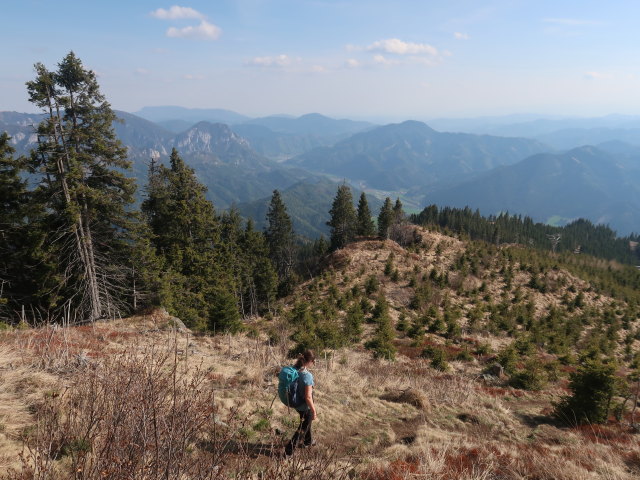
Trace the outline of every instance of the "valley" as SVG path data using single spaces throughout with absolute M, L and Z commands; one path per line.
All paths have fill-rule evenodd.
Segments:
M 437 132 L 422 122 L 411 121 L 383 126 L 310 114 L 295 118 L 277 116 L 253 119 L 228 111 L 159 107 L 138 112 L 149 119 L 124 112 L 116 112 L 123 122 L 114 124 L 117 135 L 127 147 L 141 196 L 151 158 L 165 163 L 172 148 L 177 148 L 208 188 L 208 197 L 221 210 L 239 204 L 241 214 L 263 224 L 257 205 L 265 206 L 273 190 L 278 189 L 293 197 L 303 187 L 311 204 L 326 207 L 329 200 L 314 185 L 331 180 L 336 187 L 343 180 L 382 202 L 385 196 L 400 197 L 406 205 L 416 211 L 430 204 L 478 209 L 486 216 L 503 212 L 531 216 L 536 222 L 562 219 L 560 225 L 582 218 L 609 226 L 623 236 L 638 231 L 640 204 L 637 188 L 640 183 L 640 148 L 626 142 L 635 140 L 621 130 L 604 127 L 595 137 L 585 128 L 582 139 L 565 143 L 564 147 L 594 139 L 595 147 L 584 146 L 564 153 L 556 141 L 543 142 L 550 135 L 575 135 L 578 130 L 552 130 L 573 124 L 569 121 L 528 122 L 512 128 L 521 138 L 511 137 L 505 126 L 497 132 L 509 135 L 505 137 L 471 134 Z M 12 135 L 12 144 L 19 154 L 27 155 L 35 143 L 34 128 L 39 116 L 0 111 L 0 127 Z M 302 235 L 312 239 L 329 233 L 319 212 L 296 213 L 296 223 Z M 442 126 L 465 128 L 465 123 L 441 121 Z M 174 132 L 161 126 L 164 121 L 182 126 Z M 581 157 L 588 161 L 572 166 L 565 159 Z M 584 125 L 599 125 L 595 119 Z M 634 125 L 630 118 L 623 125 Z

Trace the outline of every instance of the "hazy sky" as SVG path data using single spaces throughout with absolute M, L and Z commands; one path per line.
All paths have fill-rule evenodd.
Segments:
M 490 115 L 525 112 L 593 116 L 611 113 L 640 114 L 640 2 L 636 0 L 417 0 L 413 1 L 371 0 L 193 0 L 176 3 L 142 0 L 1 0 L 0 110 L 35 111 L 28 103 L 24 83 L 33 78 L 33 64 L 39 61 L 51 68 L 71 49 L 98 75 L 101 88 L 114 108 L 133 112 L 144 106 L 169 105 L 230 109 L 251 116 L 283 113 L 296 115 L 317 112 L 336 117 L 392 119 Z

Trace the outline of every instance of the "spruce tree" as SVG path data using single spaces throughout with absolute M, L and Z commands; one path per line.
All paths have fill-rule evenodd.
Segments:
M 162 283 L 159 294 L 159 300 L 169 311 L 179 317 L 190 327 L 202 329 L 210 328 L 217 323 L 211 317 L 219 318 L 218 312 L 226 310 L 231 302 L 221 304 L 216 298 L 216 293 L 223 284 L 227 290 L 236 291 L 232 273 L 222 267 L 225 254 L 220 238 L 220 227 L 213 204 L 205 198 L 206 187 L 197 180 L 194 170 L 186 164 L 174 148 L 170 157 L 170 168 L 161 165 L 150 168 L 147 197 L 141 206 L 152 232 L 152 243 L 164 263 Z
M 397 198 L 395 204 L 393 208 L 393 223 L 395 224 L 399 224 L 403 222 L 405 218 L 405 214 L 403 209 L 403 205 L 399 198 Z
M 575 373 L 571 373 L 569 387 L 573 395 L 564 398 L 556 407 L 555 413 L 558 418 L 570 424 L 597 423 L 605 423 L 611 408 L 611 401 L 616 392 L 615 364 L 604 362 L 597 358 L 586 358 Z
M 278 190 L 274 190 L 271 199 L 267 214 L 267 225 L 265 231 L 265 236 L 269 251 L 269 255 L 277 273 L 279 281 L 279 291 L 281 295 L 285 295 L 289 293 L 291 289 L 291 278 L 295 255 L 295 238 L 291 220 L 287 212 L 286 207 Z
M 265 237 L 262 232 L 254 230 L 252 220 L 248 219 L 241 241 L 241 255 L 245 262 L 245 273 L 246 279 L 243 283 L 244 291 L 244 298 L 248 298 L 248 314 L 252 315 L 265 313 L 271 309 L 276 297 L 278 284 L 278 277 L 269 257 L 269 252 Z
M 373 221 L 371 217 L 371 213 L 367 201 L 366 194 L 362 191 L 359 201 L 357 209 L 357 222 L 356 235 L 363 236 L 371 236 L 375 235 L 375 226 Z
M 36 79 L 26 83 L 30 101 L 46 113 L 37 130 L 39 145 L 32 153 L 31 168 L 40 174 L 41 181 L 36 192 L 48 213 L 44 229 L 49 232 L 48 244 L 58 251 L 56 255 L 60 297 L 53 315 L 63 313 L 76 320 L 95 320 L 103 316 L 114 315 L 123 308 L 120 301 L 131 244 L 127 239 L 131 218 L 127 209 L 133 198 L 136 183 L 121 172 L 131 167 L 126 157 L 126 150 L 116 137 L 112 125 L 116 117 L 109 104 L 101 93 L 94 73 L 86 69 L 72 51 L 58 65 L 57 71 L 53 72 L 40 63 L 35 65 Z
M 349 342 L 355 343 L 359 341 L 363 330 L 362 324 L 364 323 L 364 314 L 359 303 L 355 302 L 349 309 L 345 318 L 343 331 L 345 339 Z
M 366 348 L 372 350 L 375 358 L 382 358 L 390 360 L 395 360 L 396 349 L 392 342 L 395 338 L 395 333 L 389 313 L 389 305 L 383 294 L 380 294 L 373 312 L 373 320 L 377 325 L 373 338 L 364 344 Z
M 10 299 L 14 298 L 13 286 L 20 262 L 18 255 L 20 248 L 19 233 L 24 224 L 24 211 L 27 200 L 26 182 L 20 178 L 20 166 L 13 158 L 14 149 L 9 145 L 9 135 L 5 132 L 0 135 L 0 245 L 0 307 L 8 304 Z
M 223 286 L 219 286 L 221 287 L 210 290 L 208 294 L 208 329 L 214 333 L 224 333 L 222 332 L 236 333 L 241 330 L 242 326 L 236 297 Z
M 356 213 L 354 208 L 352 194 L 350 189 L 346 184 L 342 184 L 338 189 L 330 211 L 330 220 L 326 223 L 331 227 L 330 248 L 331 251 L 344 247 L 354 239 L 356 231 Z
M 169 265 L 176 268 L 185 274 L 198 273 L 198 268 L 205 262 L 209 261 L 213 246 L 218 243 L 220 235 L 219 226 L 213 205 L 205 196 L 207 188 L 197 180 L 194 170 L 186 164 L 174 147 L 170 156 L 170 168 L 160 166 L 158 170 L 150 173 L 147 199 L 142 203 L 142 210 L 146 214 L 154 235 L 154 245 L 167 258 Z
M 386 197 L 385 201 L 379 213 L 378 218 L 378 235 L 384 240 L 388 239 L 390 234 L 390 230 L 393 223 L 394 214 L 390 198 Z
M 44 213 L 27 190 L 27 182 L 22 178 L 25 171 L 25 158 L 13 159 L 14 150 L 9 143 L 10 138 L 7 133 L 1 133 L 0 138 L 0 320 L 16 324 L 23 306 L 29 311 L 38 307 L 39 292 L 55 289 L 57 279 L 49 275 L 46 244 L 43 244 L 43 232 L 38 228 L 37 221 Z

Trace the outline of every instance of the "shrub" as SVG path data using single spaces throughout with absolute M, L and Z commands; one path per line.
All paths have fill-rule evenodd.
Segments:
M 465 349 L 456 354 L 455 359 L 455 360 L 467 362 L 467 361 L 471 361 L 473 360 L 473 356 L 471 354 L 468 350 Z
M 449 365 L 446 358 L 446 354 L 444 350 L 440 348 L 431 346 L 427 346 L 421 353 L 421 357 L 431 359 L 431 367 L 437 370 L 444 371 L 449 370 Z
M 394 269 L 390 277 L 390 278 L 392 281 L 397 283 L 399 280 L 399 273 L 398 269 Z
M 363 297 L 360 302 L 360 307 L 364 314 L 366 314 L 370 313 L 373 307 L 372 306 L 369 300 L 365 297 Z
M 375 358 L 383 358 L 394 361 L 395 357 L 396 349 L 392 342 L 395 337 L 395 333 L 388 313 L 389 305 L 382 294 L 378 299 L 376 306 L 373 313 L 373 318 L 377 325 L 376 331 L 373 338 L 365 344 L 366 348 L 372 350 Z
M 490 345 L 486 343 L 481 343 L 477 345 L 477 346 L 474 353 L 478 355 L 487 355 L 492 353 L 492 349 Z
M 538 391 L 542 389 L 547 383 L 547 376 L 544 370 L 542 370 L 537 362 L 532 361 L 527 363 L 524 369 L 518 371 L 512 375 L 509 381 L 509 385 L 515 388 L 527 390 Z
M 370 275 L 367 279 L 364 286 L 366 295 L 370 295 L 375 292 L 379 289 L 379 282 L 376 276 L 374 275 Z
M 401 332 L 405 332 L 409 329 L 409 325 L 408 323 L 406 314 L 402 311 L 399 316 L 398 321 L 396 325 L 396 329 Z
M 612 398 L 615 392 L 616 379 L 615 374 L 615 366 L 601 361 L 597 359 L 587 358 L 575 373 L 571 373 L 569 387 L 572 392 L 571 396 L 566 397 L 556 405 L 555 413 L 558 418 L 571 424 L 596 423 L 603 423 L 607 420 Z
M 388 276 L 392 273 L 393 269 L 393 265 L 394 255 L 392 251 L 385 264 L 384 273 L 387 277 Z
M 344 323 L 344 331 L 345 339 L 350 342 L 358 342 L 362 333 L 362 325 L 364 321 L 364 314 L 359 303 L 355 303 L 348 311 Z
M 441 333 L 446 330 L 447 327 L 443 319 L 440 315 L 437 315 L 435 319 L 433 321 L 429 326 L 428 330 L 432 333 Z
M 461 328 L 456 319 L 450 319 L 447 323 L 447 327 L 446 336 L 447 338 L 452 339 L 460 337 L 462 333 Z
M 511 374 L 515 373 L 517 365 L 518 360 L 518 356 L 515 349 L 511 344 L 500 351 L 496 359 L 496 360 L 503 368 L 506 373 L 511 375 Z

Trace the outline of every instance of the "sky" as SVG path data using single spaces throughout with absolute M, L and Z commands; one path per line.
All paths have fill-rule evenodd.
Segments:
M 134 112 L 145 106 L 177 105 L 194 108 L 223 108 L 254 117 L 275 114 L 300 115 L 315 112 L 338 118 L 400 120 L 532 113 L 544 115 L 591 116 L 640 113 L 640 27 L 640 3 L 636 0 L 383 0 L 179 0 L 175 3 L 159 0 L 0 0 L 2 27 L 0 31 L 0 110 L 37 111 L 27 100 L 25 82 L 34 78 L 33 63 L 41 62 L 51 69 L 72 49 L 89 69 L 96 71 L 101 89 L 114 109 Z

